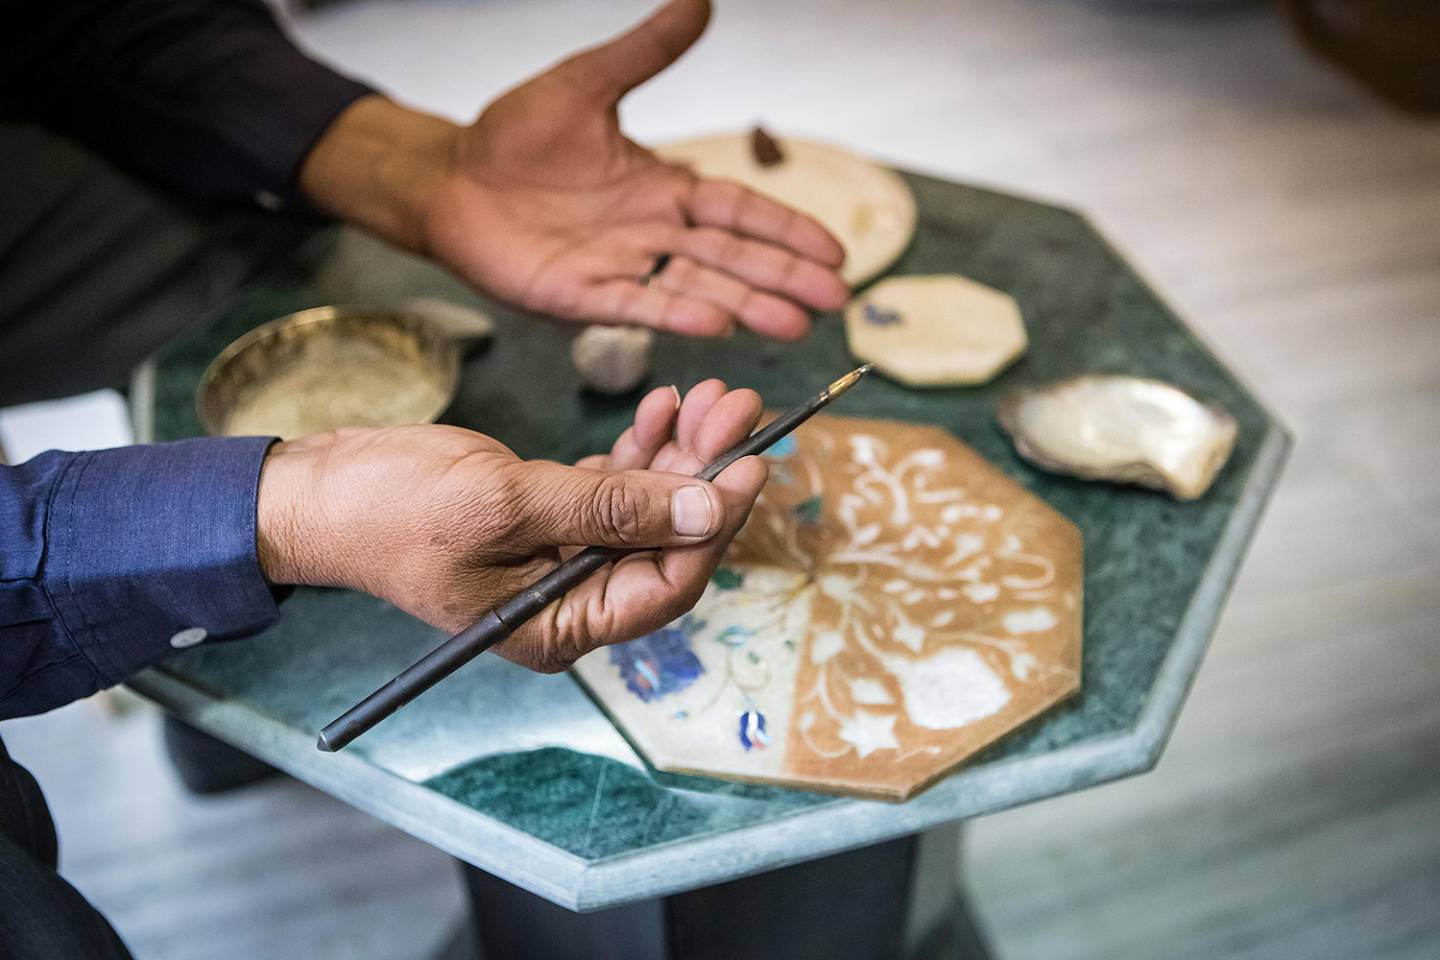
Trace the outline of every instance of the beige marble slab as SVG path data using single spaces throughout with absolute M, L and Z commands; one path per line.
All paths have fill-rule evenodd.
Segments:
M 595 652 L 576 665 L 576 674 L 647 759 L 660 769 L 893 799 L 905 797 L 1078 689 L 1080 679 L 1082 560 L 1080 534 L 1074 526 L 942 429 L 894 422 L 819 416 L 770 451 L 773 478 L 695 611 L 651 636 Z

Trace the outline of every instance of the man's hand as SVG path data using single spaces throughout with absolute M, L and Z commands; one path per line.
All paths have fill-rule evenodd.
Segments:
M 439 261 L 478 287 L 527 308 L 577 320 L 639 324 L 697 336 L 728 335 L 737 321 L 767 336 L 796 340 L 808 331 L 806 308 L 839 309 L 849 292 L 836 271 L 844 256 L 841 246 L 817 221 L 735 184 L 704 179 L 661 160 L 621 134 L 616 105 L 626 92 L 663 70 L 695 42 L 709 19 L 707 0 L 674 0 L 629 33 L 564 61 L 497 99 L 466 129 L 371 96 L 352 105 L 323 136 L 301 170 L 301 185 L 316 204 Z M 666 270 L 650 285 L 640 283 L 662 253 L 672 255 Z
M 448 425 L 342 430 L 278 444 L 267 457 L 260 481 L 258 543 L 262 568 L 272 582 L 350 587 L 372 593 L 448 632 L 456 632 L 545 573 L 584 544 L 662 548 L 625 558 L 599 572 L 519 630 L 496 649 L 510 660 L 539 671 L 559 671 L 597 646 L 630 639 L 661 627 L 694 605 L 729 543 L 745 521 L 768 475 L 764 462 L 752 456 L 733 463 L 712 485 L 689 476 L 751 433 L 762 410 L 758 395 L 711 380 L 692 388 L 682 405 L 674 388 L 659 388 L 642 399 L 633 424 L 606 455 L 587 458 L 573 468 L 546 461 L 521 461 L 500 442 Z

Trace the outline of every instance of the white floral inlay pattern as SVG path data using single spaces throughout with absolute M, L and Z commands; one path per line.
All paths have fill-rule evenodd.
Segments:
M 692 617 L 687 643 L 704 667 L 704 676 L 644 712 L 611 691 L 616 685 L 586 658 L 579 672 L 643 745 L 642 726 L 670 751 L 691 757 L 672 765 L 755 778 L 844 787 L 901 796 L 1078 687 L 1081 564 L 1075 529 L 964 446 L 936 429 L 821 416 L 796 433 L 797 442 L 772 451 L 772 480 Z M 770 744 L 756 740 L 762 721 Z

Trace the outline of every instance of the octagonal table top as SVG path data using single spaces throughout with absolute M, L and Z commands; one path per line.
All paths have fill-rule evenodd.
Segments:
M 534 675 L 489 654 L 476 660 L 337 755 L 315 750 L 318 729 L 442 639 L 437 631 L 371 597 L 342 591 L 302 588 L 283 603 L 281 624 L 256 638 L 183 651 L 133 679 L 132 686 L 189 722 L 442 849 L 562 905 L 583 911 L 681 891 L 904 835 L 1144 771 L 1162 751 L 1289 446 L 1287 433 L 1082 217 L 1071 210 L 906 172 L 921 211 L 917 238 L 889 274 L 959 273 L 1015 296 L 1025 316 L 1031 348 L 988 386 L 917 391 L 875 377 L 845 399 L 842 413 L 943 426 L 1080 527 L 1085 541 L 1082 691 L 905 803 L 853 799 L 663 773 L 650 769 L 569 675 Z M 155 361 L 134 397 L 143 433 L 161 441 L 200 434 L 193 396 L 204 366 L 234 337 L 275 316 L 326 303 L 390 303 L 424 295 L 480 305 L 498 320 L 495 342 L 466 361 L 460 394 L 444 420 L 495 435 L 523 456 L 570 460 L 606 448 L 627 424 L 634 398 L 610 400 L 582 394 L 567 355 L 573 329 L 485 302 L 437 269 L 347 229 L 320 235 L 286 266 L 254 283 L 223 315 L 199 326 Z M 1235 453 L 1210 492 L 1196 503 L 1179 503 L 1153 492 L 1069 479 L 1040 472 L 1018 458 L 994 421 L 995 397 L 1015 385 L 1046 382 L 1082 372 L 1130 373 L 1168 380 L 1230 410 L 1240 427 Z M 772 344 L 742 333 L 723 343 L 661 338 L 652 382 L 688 385 L 712 376 L 757 389 L 775 409 L 797 402 L 851 365 L 841 320 L 831 315 L 800 345 Z

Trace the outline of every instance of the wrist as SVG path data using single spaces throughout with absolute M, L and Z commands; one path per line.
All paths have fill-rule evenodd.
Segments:
M 325 585 L 331 582 L 315 552 L 319 532 L 311 529 L 315 517 L 320 514 L 314 493 L 318 488 L 313 453 L 292 443 L 280 442 L 271 447 L 262 465 L 257 500 L 256 545 L 261 571 L 269 582 L 276 585 Z
M 312 204 L 336 217 L 367 228 L 405 249 L 423 253 L 425 216 L 433 194 L 454 167 L 460 127 L 451 121 L 410 109 L 376 94 L 360 98 L 337 117 L 308 154 L 300 170 L 300 187 Z

